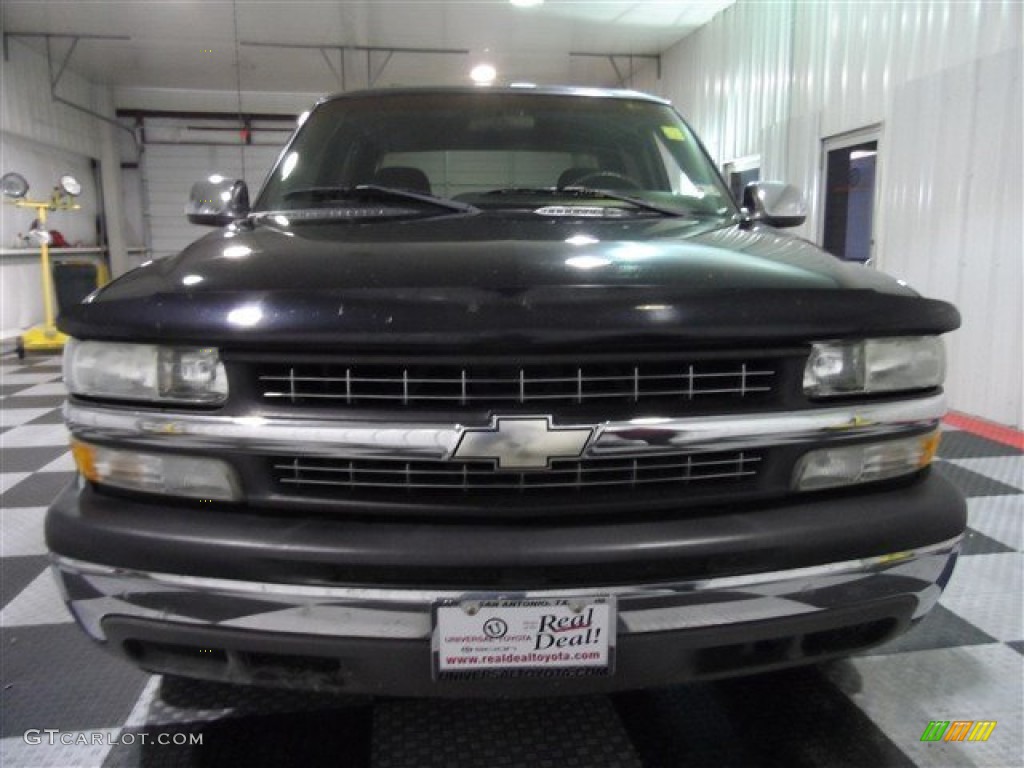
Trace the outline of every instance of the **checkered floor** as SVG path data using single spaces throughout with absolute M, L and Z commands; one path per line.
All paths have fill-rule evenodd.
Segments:
M 2 535 L 0 637 L 2 704 L 2 766 L 270 765 L 399 766 L 546 766 L 600 768 L 607 766 L 1020 766 L 1024 755 L 1022 585 L 1024 462 L 1021 451 L 965 431 L 949 430 L 943 438 L 939 468 L 969 496 L 970 534 L 951 583 L 938 609 L 915 632 L 873 653 L 819 668 L 607 697 L 498 702 L 362 701 L 253 689 L 234 689 L 148 676 L 97 649 L 70 621 L 48 570 L 42 531 L 45 506 L 74 475 L 59 411 L 63 395 L 58 358 L 42 357 L 21 361 L 7 355 L 0 360 L 0 531 Z M 919 738 L 930 720 L 995 720 L 998 724 L 987 743 L 922 743 Z M 182 734 L 202 737 L 202 746 L 156 742 L 182 739 Z M 40 744 L 27 743 L 25 732 L 38 728 Z

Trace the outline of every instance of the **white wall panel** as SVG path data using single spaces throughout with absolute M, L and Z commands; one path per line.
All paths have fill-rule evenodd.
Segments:
M 1001 423 L 1024 427 L 1022 380 L 1022 207 L 1020 201 L 1022 127 L 1021 114 L 1022 4 L 1017 0 L 935 0 L 876 3 L 740 1 L 664 54 L 662 79 L 657 80 L 651 67 L 635 78 L 634 86 L 669 97 L 701 135 L 718 162 L 761 154 L 763 177 L 784 178 L 803 187 L 811 205 L 811 217 L 799 233 L 814 238 L 818 230 L 822 140 L 877 124 L 881 128 L 875 258 L 880 268 L 910 282 L 924 294 L 956 302 L 964 318 L 963 329 L 951 336 L 948 390 L 953 408 Z
M 892 221 L 886 230 L 886 270 L 906 279 L 924 293 L 954 301 L 963 313 L 964 327 L 949 340 L 954 362 L 950 370 L 950 390 L 966 402 L 984 403 L 988 412 L 1013 415 L 1020 406 L 1021 390 L 1022 263 L 1024 259 L 1019 198 L 1022 126 L 1020 92 L 1021 62 L 1017 52 L 1009 50 L 905 84 L 897 91 L 890 145 L 890 183 L 883 193 L 883 205 Z M 914 117 L 919 114 L 935 114 L 938 109 L 945 118 L 924 124 Z M 934 159 L 929 164 L 914 161 L 920 155 Z
M 784 120 L 787 110 L 792 9 L 788 3 L 741 3 L 725 10 L 699 32 L 663 54 L 662 81 L 654 81 L 651 68 L 638 76 L 634 84 L 638 88 L 661 93 L 671 98 L 683 114 L 697 129 L 712 155 L 721 162 L 759 152 L 762 128 Z

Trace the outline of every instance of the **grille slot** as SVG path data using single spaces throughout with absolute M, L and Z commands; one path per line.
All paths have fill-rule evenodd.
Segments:
M 415 405 L 437 407 L 524 404 L 533 403 L 553 406 L 592 403 L 671 401 L 764 400 L 775 391 L 779 367 L 778 360 L 717 360 L 589 363 L 578 365 L 561 363 L 520 366 L 497 364 L 389 364 L 283 363 L 261 364 L 255 373 L 262 399 L 272 403 L 313 406 L 358 406 Z
M 755 481 L 763 457 L 753 452 L 717 452 L 620 459 L 555 460 L 548 470 L 519 472 L 499 471 L 488 461 L 469 462 L 356 460 L 306 457 L 280 457 L 271 460 L 272 474 L 278 486 L 287 493 L 331 493 L 339 491 L 392 493 L 396 491 L 458 493 L 554 491 L 571 492 L 589 490 L 646 488 L 653 486 L 685 487 L 691 485 L 745 484 Z

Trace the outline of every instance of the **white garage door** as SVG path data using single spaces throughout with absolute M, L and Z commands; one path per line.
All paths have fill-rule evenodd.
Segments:
M 150 144 L 145 147 L 143 163 L 149 214 L 149 225 L 151 258 L 159 258 L 177 253 L 194 240 L 209 232 L 209 228 L 189 224 L 183 214 L 192 183 L 218 173 L 227 178 L 242 178 L 242 154 L 239 146 L 219 145 L 178 145 Z M 250 195 L 254 197 L 280 151 L 280 146 L 244 146 L 245 179 L 249 186 Z

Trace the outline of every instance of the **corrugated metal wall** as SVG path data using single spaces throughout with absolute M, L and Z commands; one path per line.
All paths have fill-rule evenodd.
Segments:
M 648 69 L 632 85 L 671 98 L 703 138 L 718 162 L 751 155 L 762 156 L 762 178 L 780 178 L 802 186 L 811 206 L 811 217 L 799 233 L 816 240 L 819 231 L 822 140 L 872 125 L 880 128 L 875 257 L 878 268 L 907 280 L 923 294 L 956 302 L 964 317 L 964 327 L 950 338 L 949 394 L 952 408 L 1003 423 L 1024 427 L 1022 308 L 1022 135 L 1022 4 L 1016 0 L 861 3 L 749 2 L 742 0 L 664 54 L 661 81 Z

